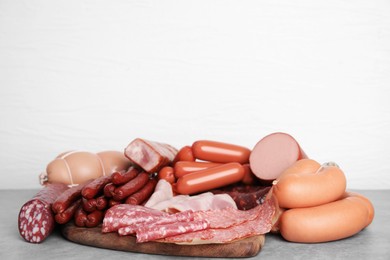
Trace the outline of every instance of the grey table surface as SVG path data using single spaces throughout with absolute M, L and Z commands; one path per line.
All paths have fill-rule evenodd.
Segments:
M 291 243 L 284 240 L 278 235 L 274 234 L 267 234 L 264 247 L 257 256 L 250 259 L 390 259 L 390 190 L 359 190 L 360 193 L 366 196 L 373 202 L 375 209 L 375 217 L 373 223 L 368 227 L 353 237 L 333 242 L 314 244 L 309 244 Z M 35 244 L 27 243 L 20 237 L 17 226 L 18 213 L 22 205 L 35 194 L 38 190 L 0 190 L 0 203 L 1 207 L 0 216 L 0 259 L 100 259 L 166 259 L 179 258 L 188 259 L 189 257 L 178 257 L 127 252 L 104 249 L 81 245 L 69 241 L 62 237 L 58 229 L 41 244 Z M 202 259 L 197 257 L 190 257 L 193 259 Z

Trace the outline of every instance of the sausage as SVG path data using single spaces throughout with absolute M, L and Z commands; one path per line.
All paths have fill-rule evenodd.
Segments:
M 128 197 L 125 201 L 126 204 L 139 205 L 140 205 L 150 197 L 156 187 L 157 181 L 156 179 L 150 179 L 144 187 L 143 187 L 138 191 Z
M 49 184 L 43 188 L 31 199 L 24 204 L 21 208 L 18 217 L 18 227 L 19 233 L 27 242 L 34 243 L 41 243 L 51 234 L 54 229 L 55 225 L 54 215 L 51 209 L 53 203 L 62 193 L 68 189 L 67 185 L 60 183 Z
M 122 201 L 118 201 L 113 199 L 109 199 L 108 202 L 108 208 L 110 208 L 119 204 L 121 204 L 124 202 Z
M 177 153 L 177 149 L 167 144 L 148 140 L 139 138 L 135 138 L 125 149 L 125 155 L 128 159 L 148 173 L 152 173 L 157 172 L 163 167 L 171 164 L 173 161 Z
M 321 164 L 316 161 L 312 159 L 304 158 L 306 159 L 301 159 L 297 161 L 294 163 L 284 171 L 282 173 L 278 178 L 280 178 L 286 175 L 291 174 L 313 174 L 317 172 L 320 168 Z
M 221 163 L 205 162 L 200 162 L 182 161 L 178 161 L 174 166 L 174 173 L 176 178 L 179 178 L 189 173 L 191 173 L 197 171 L 202 170 L 213 167 L 221 165 Z
M 249 162 L 249 157 L 251 152 L 248 148 L 241 146 L 220 142 L 205 140 L 200 140 L 192 143 L 192 150 L 194 157 L 198 159 L 212 162 L 223 163 L 236 162 L 244 164 Z
M 96 209 L 102 211 L 106 209 L 108 205 L 108 201 L 106 197 L 103 195 L 96 198 Z
M 49 183 L 63 183 L 72 186 L 83 183 L 90 179 L 95 179 L 101 176 L 110 175 L 113 170 L 121 170 L 126 169 L 132 164 L 122 153 L 113 151 L 104 151 L 97 154 L 89 152 L 79 151 L 69 151 L 71 152 L 66 152 L 59 155 L 46 166 L 46 171 L 40 174 L 40 181 L 42 185 Z
M 358 197 L 363 201 L 361 202 L 365 203 L 366 207 L 368 210 L 368 217 L 366 225 L 366 227 L 371 224 L 374 218 L 375 212 L 374 207 L 370 200 L 366 197 L 361 194 L 355 192 L 347 191 L 346 191 L 344 195 L 344 199 L 345 198 L 349 196 L 351 197 L 352 196 Z
M 259 179 L 271 181 L 277 179 L 282 173 L 284 171 L 296 161 L 302 159 L 307 158 L 307 156 L 301 148 L 296 140 L 290 135 L 285 133 L 277 132 L 266 136 L 259 141 L 254 147 L 251 152 L 249 159 L 250 166 L 252 171 Z
M 81 203 L 83 210 L 87 212 L 91 212 L 95 211 L 97 207 L 97 203 L 95 198 L 89 199 L 82 198 Z
M 221 187 L 238 182 L 243 178 L 245 173 L 243 168 L 240 163 L 232 162 L 234 163 L 228 163 L 218 166 L 195 172 L 185 175 L 181 177 L 177 180 L 176 191 L 181 194 L 194 194 Z
M 139 174 L 136 177 L 125 184 L 122 185 L 116 188 L 114 192 L 113 198 L 118 201 L 126 198 L 139 190 L 148 182 L 149 178 L 149 174 L 143 172 Z
M 158 173 L 158 179 L 163 179 L 172 184 L 175 183 L 176 179 L 174 172 L 174 169 L 170 166 L 164 166 Z
M 176 155 L 173 161 L 173 165 L 174 165 L 179 161 L 195 161 L 194 155 L 193 155 L 191 146 L 185 146 L 181 148 Z
M 94 198 L 95 196 L 103 191 L 104 186 L 110 182 L 111 182 L 111 177 L 109 176 L 101 176 L 87 184 L 82 190 L 81 193 L 84 198 L 89 200 L 90 199 Z
M 244 184 L 249 185 L 255 185 L 258 181 L 257 177 L 254 175 L 250 168 L 250 166 L 249 164 L 245 164 L 243 165 L 244 171 L 244 176 L 242 180 L 240 181 Z
M 98 226 L 102 221 L 104 217 L 104 213 L 101 211 L 97 210 L 88 214 L 81 208 L 83 207 L 79 207 L 76 211 L 74 221 L 75 225 L 81 227 L 86 227 L 90 228 Z
M 139 174 L 139 170 L 136 168 L 132 166 L 126 171 L 116 172 L 115 171 L 112 175 L 112 182 L 113 184 L 118 185 L 124 184 L 133 179 Z
M 83 184 L 81 184 L 72 187 L 63 192 L 54 202 L 52 205 L 52 209 L 55 214 L 61 213 L 67 209 L 74 201 L 78 200 L 81 196 L 81 192 L 82 190 L 90 181 Z
M 344 194 L 346 187 L 346 178 L 343 172 L 339 167 L 332 163 L 325 163 L 315 174 L 311 173 L 291 174 L 282 176 L 281 178 L 274 182 L 273 188 L 273 192 L 277 199 L 280 207 L 285 208 L 290 208 L 309 207 L 316 206 L 334 201 L 340 199 Z
M 350 194 L 341 199 L 333 202 L 313 207 L 289 209 L 282 213 L 279 222 L 280 231 L 283 238 L 291 242 L 308 243 L 315 243 L 332 241 L 342 239 L 353 235 L 359 232 L 369 224 L 370 214 L 365 201 L 361 197 Z
M 80 205 L 81 203 L 81 199 L 79 199 L 74 202 L 64 211 L 55 215 L 55 221 L 59 224 L 65 224 L 69 222 L 73 217 L 75 213 L 75 212 Z
M 104 196 L 108 198 L 112 198 L 114 194 L 116 187 L 113 183 L 109 183 L 107 184 L 106 184 L 103 190 Z

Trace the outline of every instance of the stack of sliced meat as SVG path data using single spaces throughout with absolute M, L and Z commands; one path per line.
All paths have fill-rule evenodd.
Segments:
M 263 203 L 250 210 L 244 211 L 233 208 L 228 208 L 216 210 L 198 211 L 186 211 L 170 214 L 153 209 L 141 206 L 124 204 L 115 206 L 107 210 L 103 223 L 102 230 L 103 233 L 116 232 L 120 235 L 130 235 L 135 234 L 137 238 L 137 242 L 157 241 L 161 242 L 194 244 L 201 243 L 224 243 L 243 238 L 255 235 L 265 234 L 271 230 L 273 219 L 275 212 L 275 204 L 272 199 L 268 199 Z

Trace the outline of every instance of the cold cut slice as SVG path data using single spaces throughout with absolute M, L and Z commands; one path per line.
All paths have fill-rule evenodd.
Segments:
M 68 189 L 68 185 L 57 183 L 55 184 L 49 184 L 41 190 L 30 200 L 23 205 L 20 210 L 18 218 L 18 227 L 20 235 L 27 241 L 33 243 L 39 243 L 45 240 L 52 232 L 54 228 L 55 224 L 54 215 L 51 209 L 52 204 L 58 196 Z
M 177 153 L 177 149 L 167 144 L 143 139 L 137 138 L 130 143 L 125 149 L 125 156 L 129 159 L 134 163 L 143 169 L 147 172 L 151 173 L 159 171 L 163 167 L 168 165 L 172 163 Z
M 270 181 L 279 177 L 282 173 L 285 170 L 295 162 L 300 159 L 307 158 L 307 156 L 301 148 L 296 140 L 289 134 L 279 132 L 277 133 L 273 133 L 262 138 L 253 148 L 249 158 L 250 166 L 253 173 L 260 179 Z

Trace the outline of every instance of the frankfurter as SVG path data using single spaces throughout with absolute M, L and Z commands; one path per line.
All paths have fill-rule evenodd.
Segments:
M 341 199 L 336 201 L 313 207 L 289 209 L 283 212 L 279 220 L 279 224 L 280 232 L 284 239 L 292 242 L 307 243 L 317 243 L 338 240 L 352 236 L 364 229 L 371 220 L 370 210 L 367 206 L 367 202 L 359 196 L 349 193 Z
M 164 166 L 158 173 L 158 179 L 163 179 L 172 184 L 175 183 L 176 179 L 174 172 L 174 169 L 170 166 Z
M 322 165 L 320 169 L 315 174 L 311 173 L 291 174 L 284 175 L 273 183 L 273 192 L 277 199 L 280 207 L 285 208 L 290 208 L 309 207 L 316 206 L 331 202 L 340 199 L 344 194 L 346 187 L 346 178 L 342 170 L 337 165 L 327 163 Z
M 95 179 L 89 183 L 82 189 L 81 194 L 84 198 L 88 200 L 94 198 L 95 196 L 103 191 L 104 186 L 110 182 L 111 182 L 111 176 L 102 176 Z
M 250 154 L 249 161 L 252 171 L 259 179 L 268 181 L 277 179 L 282 173 L 284 171 L 296 161 L 302 159 L 307 158 L 307 156 L 301 148 L 296 140 L 290 135 L 285 133 L 277 132 L 266 136 L 263 138 L 255 145 Z
M 113 197 L 115 200 L 122 200 L 133 194 L 139 190 L 148 182 L 149 178 L 149 174 L 145 172 L 139 173 L 136 177 L 125 184 L 122 185 L 116 188 L 114 192 Z
M 194 156 L 192 152 L 192 148 L 189 146 L 184 146 L 179 150 L 174 159 L 172 164 L 174 165 L 179 161 L 195 161 L 195 160 Z
M 176 192 L 183 194 L 189 195 L 194 194 L 221 187 L 241 181 L 244 176 L 245 172 L 243 166 L 239 163 L 233 162 L 195 172 L 185 175 L 181 177 L 177 180 L 176 187 Z
M 140 171 L 136 168 L 132 166 L 126 171 L 114 172 L 112 175 L 112 183 L 116 185 L 119 185 L 124 184 L 133 179 L 137 176 Z
M 174 173 L 176 178 L 179 178 L 189 173 L 195 172 L 201 170 L 221 165 L 221 163 L 206 162 L 202 162 L 196 161 L 198 162 L 186 161 L 178 161 L 174 166 Z
M 306 159 L 301 159 L 295 162 L 284 171 L 282 173 L 277 179 L 278 179 L 286 175 L 293 174 L 313 174 L 317 172 L 320 168 L 321 164 L 316 161 L 312 159 L 304 158 Z
M 241 146 L 221 142 L 206 140 L 200 140 L 192 143 L 192 152 L 195 158 L 201 160 L 219 163 L 225 163 L 236 162 L 244 164 L 249 162 L 249 157 L 251 152 L 248 148 Z

